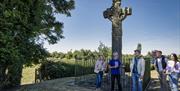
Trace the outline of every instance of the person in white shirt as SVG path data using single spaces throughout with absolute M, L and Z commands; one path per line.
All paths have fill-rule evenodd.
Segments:
M 136 53 L 134 53 L 135 55 L 131 62 L 130 66 L 132 77 L 131 75 L 132 79 L 132 91 L 143 91 L 142 85 L 142 81 L 144 76 L 145 68 L 145 61 L 142 55 L 141 56 L 141 52 L 142 51 L 138 50 L 133 51 Z
M 162 51 L 156 51 L 156 57 L 157 57 L 155 61 L 155 67 L 159 75 L 160 85 L 161 86 L 160 91 L 169 91 L 168 88 L 168 86 L 166 78 L 167 77 L 166 72 L 167 62 L 167 58 L 166 57 L 162 55 Z
M 98 90 L 102 87 L 101 86 L 103 75 L 104 70 L 105 72 L 106 66 L 105 60 L 103 55 L 99 55 L 99 58 L 96 62 L 94 71 L 96 74 L 96 90 Z
M 180 71 L 180 62 L 178 62 L 178 58 L 176 54 L 172 53 L 174 54 L 171 54 L 170 58 L 171 56 L 171 60 L 168 61 L 168 64 L 166 68 L 169 80 L 169 84 L 171 89 L 171 91 L 178 91 L 178 83 Z

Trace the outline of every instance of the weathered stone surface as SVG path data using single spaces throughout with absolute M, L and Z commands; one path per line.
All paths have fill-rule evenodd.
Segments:
M 129 15 L 131 15 L 131 9 L 126 7 L 127 8 L 122 8 L 121 5 L 121 0 L 113 0 L 113 2 L 112 6 L 103 12 L 104 17 L 106 20 L 106 18 L 110 20 L 112 23 L 112 52 L 118 52 L 120 56 L 120 59 L 122 59 L 122 33 L 123 35 L 122 28 L 122 21 Z

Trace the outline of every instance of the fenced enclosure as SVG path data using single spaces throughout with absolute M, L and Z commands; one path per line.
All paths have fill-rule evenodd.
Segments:
M 94 66 L 96 61 L 94 59 L 84 60 L 80 60 L 76 59 L 75 64 L 75 70 L 74 68 L 75 74 L 74 73 L 75 79 L 74 81 L 76 82 L 74 82 L 75 84 L 80 86 L 91 87 L 93 88 L 95 84 L 94 83 L 94 76 L 95 78 L 94 71 Z M 90 84 L 92 85 L 89 85 Z
M 54 77 L 57 78 L 61 78 L 65 77 L 74 76 L 74 83 L 79 86 L 88 87 L 86 88 L 94 89 L 95 87 L 96 74 L 94 72 L 94 68 L 96 61 L 95 59 L 84 60 L 80 60 L 76 59 L 77 60 L 72 60 L 68 62 L 68 60 L 64 61 L 47 62 L 47 63 L 35 72 L 37 74 L 35 83 L 36 82 L 44 80 L 47 80 Z M 132 57 L 127 56 L 123 56 L 122 60 L 122 64 L 124 64 L 120 67 L 121 73 L 121 83 L 123 90 L 124 91 L 131 91 L 131 87 L 132 81 L 131 83 L 130 67 L 130 63 L 132 59 Z M 150 80 L 150 68 L 151 70 L 150 63 L 150 58 L 144 58 L 145 60 L 145 72 L 143 82 L 143 89 L 145 90 Z M 110 90 L 111 82 L 111 77 L 110 72 L 108 72 L 104 74 L 103 78 L 102 87 L 103 91 L 108 91 Z M 106 62 L 108 65 L 109 60 L 107 58 Z M 37 79 L 40 77 L 40 78 L 38 81 Z M 114 87 L 117 89 L 117 86 Z M 46 73 L 50 73 L 49 75 Z M 52 72 L 55 71 L 55 73 Z M 42 74 L 45 73 L 47 74 Z M 51 74 L 52 73 L 54 74 Z M 44 78 L 45 76 L 45 79 Z

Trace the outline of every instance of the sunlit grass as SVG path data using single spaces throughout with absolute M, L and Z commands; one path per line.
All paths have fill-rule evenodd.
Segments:
M 22 77 L 21 82 L 22 85 L 27 84 L 31 84 L 35 82 L 35 68 L 37 67 L 34 66 L 32 67 L 27 67 L 23 69 Z
M 24 67 L 23 70 L 22 74 L 21 85 L 30 84 L 36 83 L 35 82 L 35 69 L 39 67 L 39 65 L 34 65 L 36 66 L 28 67 Z M 75 60 L 71 60 L 63 59 L 64 60 L 60 59 L 49 59 L 55 61 L 60 61 L 64 63 L 71 64 L 75 64 Z

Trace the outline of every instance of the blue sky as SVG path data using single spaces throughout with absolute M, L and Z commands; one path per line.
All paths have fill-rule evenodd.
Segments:
M 147 55 L 147 52 L 155 49 L 162 50 L 164 54 L 169 54 L 173 52 L 174 53 L 180 54 L 180 0 L 122 0 L 122 5 L 123 7 L 127 6 L 132 7 L 132 15 L 127 17 L 123 22 L 123 54 L 132 54 L 138 43 L 142 43 L 142 53 Z M 103 11 L 110 7 L 112 4 L 112 0 L 75 0 L 75 9 L 71 11 L 73 17 L 67 17 L 63 15 L 56 15 L 57 20 L 64 23 L 64 28 L 63 28 L 65 39 L 60 40 L 57 44 L 53 45 L 49 45 L 48 43 L 45 43 L 45 47 L 48 51 L 52 52 L 56 51 L 61 52 L 66 52 L 72 49 L 73 50 L 77 49 L 78 50 L 83 48 L 84 49 L 96 50 L 99 44 L 99 41 L 103 42 L 107 46 L 111 47 L 111 22 L 108 20 L 103 18 Z

